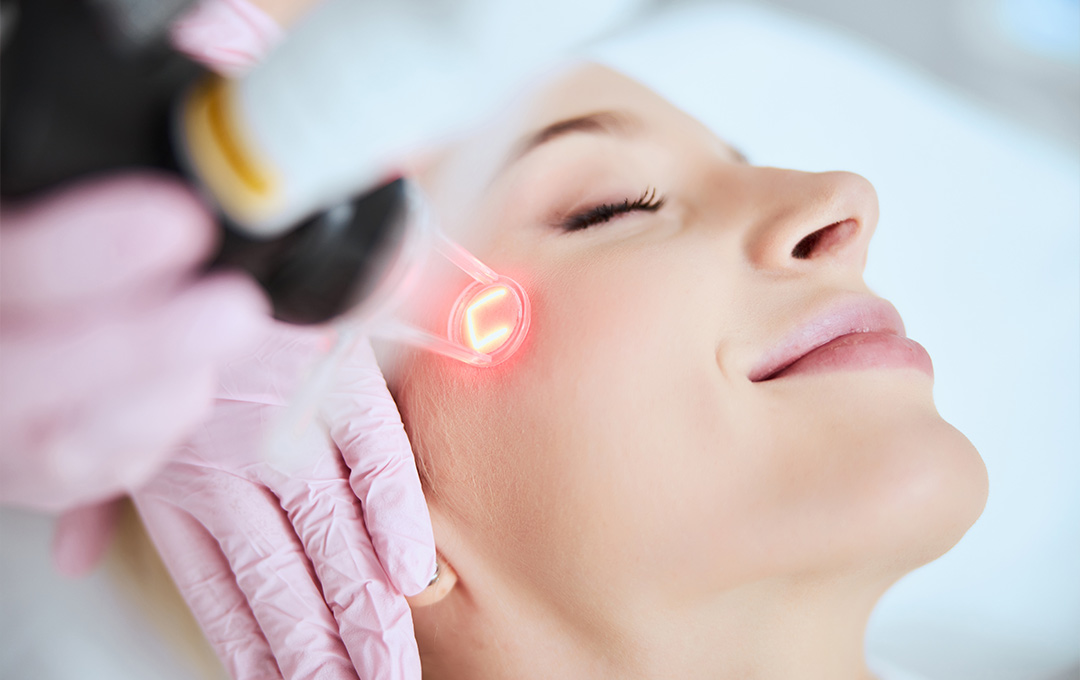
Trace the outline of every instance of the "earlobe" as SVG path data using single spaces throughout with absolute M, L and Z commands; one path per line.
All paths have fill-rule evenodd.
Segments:
M 407 597 L 410 607 L 426 607 L 441 601 L 452 591 L 458 580 L 457 572 L 449 564 L 442 555 L 437 555 L 436 564 L 436 575 L 426 589 L 414 596 Z

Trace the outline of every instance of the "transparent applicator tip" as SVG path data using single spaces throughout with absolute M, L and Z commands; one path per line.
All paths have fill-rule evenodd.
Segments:
M 268 462 L 283 471 L 290 473 L 300 439 L 317 416 L 319 404 L 330 389 L 340 364 L 363 338 L 376 338 L 407 345 L 436 353 L 477 368 L 493 367 L 509 359 L 521 345 L 530 328 L 531 314 L 528 295 L 515 280 L 498 274 L 434 226 L 423 198 L 415 191 L 412 196 L 413 229 L 402 250 L 399 266 L 393 267 L 383 286 L 381 312 L 363 316 L 346 316 L 333 325 L 337 338 L 332 346 L 315 364 L 277 423 L 272 426 L 266 446 Z M 419 299 L 431 289 L 438 290 L 445 283 L 436 283 L 427 271 L 436 253 L 471 278 L 449 309 L 445 337 L 410 324 L 399 318 L 406 300 Z
M 400 322 L 392 321 L 380 325 L 377 329 L 374 329 L 373 336 L 381 339 L 400 342 L 415 347 L 428 350 L 473 366 L 489 366 L 492 362 L 492 356 L 472 350 L 428 332 Z

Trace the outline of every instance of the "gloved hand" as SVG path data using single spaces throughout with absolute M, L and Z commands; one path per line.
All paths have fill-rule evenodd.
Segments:
M 321 0 L 198 0 L 191 9 L 173 23 L 170 29 L 170 39 L 174 48 L 222 75 L 235 78 L 243 75 L 261 61 L 284 37 L 284 32 Z
M 208 214 L 191 192 L 166 177 L 146 173 L 84 181 L 25 205 L 3 206 L 0 255 L 0 502 L 50 512 L 114 496 L 151 475 L 170 451 L 211 408 L 216 367 L 254 341 L 268 306 L 255 284 L 234 274 L 195 279 L 191 273 L 211 250 L 215 232 Z
M 133 495 L 138 509 L 171 574 L 233 678 L 362 678 L 366 680 L 419 680 L 420 668 L 410 611 L 403 595 L 423 591 L 435 573 L 435 554 L 431 525 L 409 443 L 369 344 L 362 342 L 338 364 L 331 387 L 320 404 L 317 421 L 289 445 L 290 463 L 280 466 L 267 462 L 265 439 L 303 378 L 332 338 L 327 332 L 275 324 L 263 343 L 246 358 L 231 363 L 223 372 L 214 414 L 157 477 Z
M 238 78 L 260 61 L 283 37 L 282 25 L 258 3 L 247 0 L 199 0 L 190 11 L 173 23 L 170 29 L 170 38 L 175 49 L 223 75 Z M 290 2 L 278 2 L 277 7 L 290 8 Z

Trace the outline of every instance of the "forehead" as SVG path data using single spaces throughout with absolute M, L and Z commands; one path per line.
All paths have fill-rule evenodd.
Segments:
M 649 122 L 656 123 L 693 120 L 655 92 L 640 83 L 609 68 L 595 64 L 585 64 L 566 70 L 554 76 L 537 89 L 534 95 L 524 101 L 524 114 L 519 120 L 519 124 L 526 130 L 545 126 L 553 122 L 598 110 L 626 109 Z
M 729 144 L 698 120 L 680 109 L 659 94 L 637 81 L 609 68 L 596 64 L 578 65 L 550 81 L 525 106 L 527 112 L 517 123 L 522 130 L 535 133 L 554 123 L 593 113 L 608 111 L 627 114 L 627 118 L 639 124 L 647 135 L 672 142 L 685 141 L 701 150 L 715 153 L 731 161 L 744 164 L 749 162 L 743 153 Z
M 561 122 L 594 114 L 613 113 L 624 122 L 628 121 L 636 127 L 636 132 L 664 140 L 686 142 L 699 149 L 708 148 L 725 156 L 740 157 L 703 125 L 642 84 L 613 70 L 597 64 L 583 64 L 564 69 L 550 76 L 468 135 L 443 149 L 420 176 L 421 182 L 443 208 L 452 214 L 487 193 L 502 177 L 525 148 L 548 128 Z M 672 152 L 680 145 L 676 144 L 668 147 Z

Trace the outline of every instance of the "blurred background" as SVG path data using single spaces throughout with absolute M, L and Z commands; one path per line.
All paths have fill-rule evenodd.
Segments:
M 1073 153 L 1080 153 L 1080 0 L 757 0 L 742 3 L 780 10 L 818 21 L 862 39 L 905 60 L 910 65 L 944 81 L 987 106 L 1068 146 Z M 660 6 L 689 5 L 695 0 L 657 0 Z

